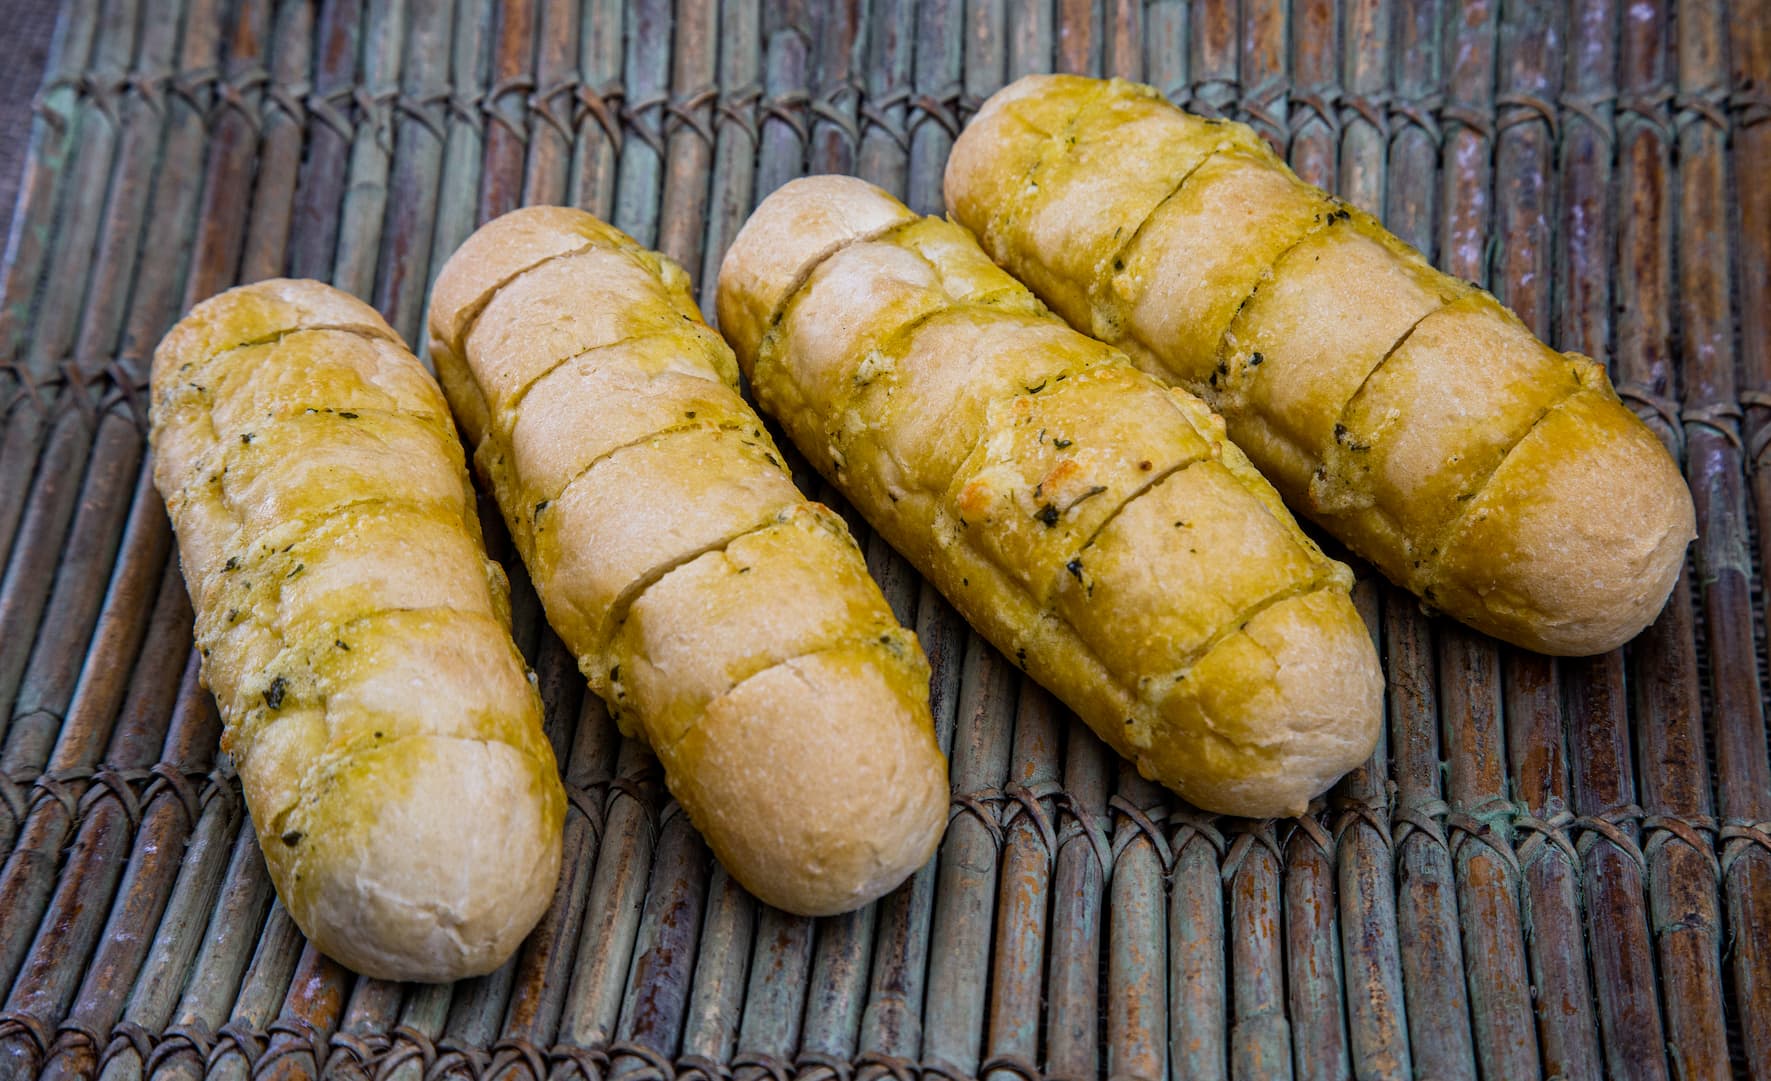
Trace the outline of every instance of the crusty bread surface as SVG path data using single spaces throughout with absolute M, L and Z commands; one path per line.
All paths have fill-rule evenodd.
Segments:
M 626 733 L 650 744 L 664 766 L 667 784 L 733 876 L 763 900 L 799 914 L 820 915 L 853 909 L 891 889 L 928 860 L 944 826 L 947 804 L 945 762 L 933 736 L 925 655 L 886 603 L 840 517 L 799 494 L 760 420 L 739 395 L 733 353 L 698 315 L 683 270 L 583 210 L 532 206 L 487 223 L 452 256 L 434 286 L 430 319 L 433 360 L 554 626 Z
M 1027 76 L 991 96 L 956 143 L 944 179 L 949 210 L 993 256 L 1078 329 L 1126 350 L 1143 369 L 1201 396 L 1227 419 L 1229 433 L 1289 502 L 1429 604 L 1487 633 L 1542 653 L 1578 655 L 1604 652 L 1633 637 L 1657 615 L 1676 581 L 1695 530 L 1692 500 L 1675 463 L 1645 425 L 1618 400 L 1601 365 L 1546 346 L 1489 294 L 1434 269 L 1368 215 L 1299 180 L 1247 126 L 1187 115 L 1146 86 L 1072 76 Z
M 806 455 L 984 636 L 1065 702 L 1145 774 L 1209 810 L 1259 817 L 1296 813 L 1372 751 L 1380 719 L 1381 679 L 1371 639 L 1349 599 L 1352 574 L 1313 545 L 1200 400 L 1138 371 L 1122 353 L 1069 329 L 989 259 L 963 228 L 917 216 L 877 187 L 846 177 L 812 177 L 782 186 L 759 207 L 725 256 L 718 288 L 719 319 L 759 400 Z
M 445 982 L 490 971 L 510 957 L 551 901 L 560 865 L 564 799 L 532 680 L 510 637 L 506 580 L 483 549 L 475 502 L 446 403 L 434 380 L 372 308 L 318 281 L 273 280 L 235 289 L 197 305 L 164 339 L 153 358 L 151 409 L 155 481 L 169 508 L 194 609 L 203 676 L 225 719 L 224 747 L 231 753 L 273 882 L 293 920 L 322 951 L 366 976 Z

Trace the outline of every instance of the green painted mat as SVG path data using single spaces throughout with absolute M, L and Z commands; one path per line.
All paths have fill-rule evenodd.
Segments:
M 1492 0 L 1257 0 L 1010 4 L 997 0 L 644 0 L 632 6 L 570 0 L 71 0 L 53 42 L 5 260 L 0 352 L 0 1076 L 616 1077 L 663 1081 L 1036 1081 L 1045 1078 L 1771 1078 L 1771 763 L 1766 746 L 1762 579 L 1771 491 L 1771 7 L 1759 0 L 1580 0 L 1567 6 Z M 713 267 L 757 198 L 802 172 L 854 171 L 933 211 L 951 138 L 983 97 L 1016 74 L 1051 69 L 1127 74 L 1158 84 L 1183 106 L 1250 120 L 1308 177 L 1373 210 L 1452 273 L 1488 283 L 1552 343 L 1593 353 L 1687 467 L 1702 529 L 1689 572 L 1657 625 L 1619 654 L 1563 663 L 1506 649 L 1435 619 L 1363 569 L 1358 595 L 1389 675 L 1387 743 L 1307 818 L 1269 823 L 1216 819 L 1168 802 L 970 632 L 896 555 L 863 533 L 872 566 L 934 660 L 936 718 L 952 759 L 953 819 L 936 861 L 880 904 L 839 920 L 805 921 L 758 907 L 715 866 L 640 747 L 620 741 L 514 569 L 518 637 L 539 673 L 570 797 L 565 871 L 552 908 L 519 957 L 495 975 L 449 987 L 361 981 L 309 950 L 273 898 L 191 659 L 190 609 L 144 460 L 145 358 L 184 306 L 235 282 L 285 273 L 326 279 L 369 299 L 414 339 L 430 275 L 477 221 L 529 201 L 583 205 L 682 261 L 710 300 Z

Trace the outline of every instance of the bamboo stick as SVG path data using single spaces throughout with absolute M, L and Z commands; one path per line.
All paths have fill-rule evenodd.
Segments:
M 286 986 L 293 967 L 299 931 L 277 903 L 253 832 L 243 829 L 238 835 L 218 903 L 210 917 L 190 975 L 162 1040 L 146 1062 L 147 1075 L 157 1081 L 178 1081 L 204 1077 L 207 1069 L 219 1075 L 245 1047 L 256 1053 L 258 1046 L 250 1034 L 268 1020 L 267 987 Z M 237 1000 L 243 1011 L 230 1024 L 229 1009 Z
M 717 85 L 719 51 L 719 5 L 711 0 L 681 0 L 674 13 L 674 44 L 671 57 L 670 100 L 664 125 L 665 149 L 660 218 L 655 245 L 695 277 L 701 271 L 710 195 L 709 186 L 715 139 L 712 125 Z
M 574 147 L 569 187 L 571 204 L 586 208 L 607 220 L 613 214 L 616 165 L 621 141 L 620 110 L 623 98 L 622 64 L 626 6 L 613 0 L 590 0 L 582 5 L 579 61 L 580 79 L 575 123 L 577 138 Z
M 200 817 L 190 829 L 175 882 L 151 940 L 151 945 L 134 979 L 123 1014 L 101 1056 L 100 1081 L 136 1081 L 143 1077 L 154 1049 L 166 1043 L 152 1040 L 170 1027 L 179 992 L 195 958 L 205 930 L 205 917 L 228 907 L 222 888 L 224 880 L 237 883 L 239 878 L 230 874 L 234 861 L 257 856 L 256 842 L 249 831 L 242 833 L 236 829 L 244 811 L 232 786 L 232 775 L 222 767 L 205 780 Z M 242 837 L 249 843 L 243 848 L 237 841 Z
M 922 1060 L 951 1077 L 976 1075 L 984 1023 L 991 920 L 995 906 L 998 853 L 995 816 L 989 807 L 975 801 L 978 795 L 1000 789 L 1008 767 L 1014 688 L 1019 678 L 1008 662 L 973 634 L 967 638 L 957 703 L 957 723 L 949 761 L 955 798 L 970 797 L 957 805 L 939 852 L 939 872 L 931 930 Z
M 350 115 L 360 48 L 361 21 L 365 5 L 347 0 L 322 0 L 317 18 L 311 94 L 308 101 L 306 148 L 292 223 L 289 271 L 292 276 L 329 280 L 338 243 L 341 206 L 331 195 L 331 181 L 346 171 L 353 133 Z
M 1765 609 L 1764 576 L 1771 565 L 1771 540 L 1765 527 L 1771 512 L 1771 374 L 1771 295 L 1767 281 L 1771 262 L 1771 201 L 1764 186 L 1752 180 L 1771 163 L 1771 97 L 1771 35 L 1762 12 L 1750 4 L 1732 3 L 1727 6 L 1729 69 L 1733 74 L 1730 102 L 1734 118 L 1730 149 L 1737 228 L 1729 233 L 1735 244 L 1743 383 L 1737 397 L 1747 411 L 1745 468 L 1751 472 L 1758 534 L 1758 563 L 1749 574 L 1758 587 L 1758 646 L 1761 703 L 1771 695 L 1771 673 L 1765 664 L 1765 635 L 1771 632 Z M 1765 852 L 1771 833 L 1763 800 L 1737 817 L 1758 817 L 1753 825 L 1738 824 L 1722 854 L 1740 880 L 1733 917 L 1739 934 L 1771 922 L 1771 853 Z M 1734 969 L 1748 1070 L 1771 1070 L 1771 1024 L 1763 1016 L 1771 1010 L 1771 952 L 1759 941 L 1748 945 Z M 1743 856 L 1756 843 L 1759 849 L 1744 875 L 1739 869 Z M 1766 758 L 1764 729 L 1758 733 L 1759 758 Z M 1743 741 L 1750 752 L 1751 735 Z
M 710 198 L 699 276 L 699 305 L 712 322 L 718 268 L 731 241 L 754 205 L 756 163 L 759 141 L 762 59 L 762 23 L 757 0 L 730 0 L 721 4 L 719 17 L 718 98 L 711 124 L 715 135 Z
M 9 915 L 0 934 L 0 985 L 9 987 L 0 1028 L 0 1070 L 14 1077 L 34 1074 L 50 1044 L 29 1022 L 46 1025 L 62 1016 L 120 867 L 118 847 L 129 840 L 123 824 L 111 813 L 89 814 L 80 798 L 86 787 L 61 788 L 59 778 L 92 778 L 121 708 L 128 752 L 126 767 L 143 768 L 165 727 L 165 671 L 172 656 L 182 656 L 189 612 L 173 597 L 160 606 L 146 656 L 161 664 L 132 683 L 127 660 L 141 644 L 156 606 L 147 599 L 159 595 L 167 551 L 166 533 L 151 488 L 143 485 L 131 525 L 144 542 L 130 546 L 140 555 L 122 562 L 94 640 L 94 664 L 76 692 L 47 767 L 54 782 L 40 786 L 18 844 L 0 875 L 0 901 Z M 69 836 L 82 842 L 64 869 L 57 866 Z M 112 858 L 86 856 L 86 849 L 101 845 Z M 114 813 L 118 808 L 107 803 L 100 810 Z
M 998 1081 L 1039 1068 L 1041 999 L 1044 991 L 1054 864 L 1057 856 L 1056 813 L 1065 725 L 1075 719 L 1034 682 L 1023 678 L 1016 712 L 1008 778 L 1002 794 L 1002 870 L 998 887 L 994 953 L 990 976 L 991 992 L 985 1037 L 988 1060 L 1002 1066 L 982 1071 L 986 1081 Z
M 276 46 L 260 107 L 261 125 L 259 159 L 239 277 L 244 284 L 282 275 L 288 255 L 297 181 L 306 140 L 306 104 L 302 98 L 308 86 L 314 11 L 310 4 L 279 0 L 272 24 Z
M 12 209 L 4 260 L 3 306 L 0 310 L 0 355 L 16 357 L 28 335 L 43 266 L 58 219 L 54 207 L 62 193 L 59 186 L 77 138 L 78 76 L 87 68 L 99 24 L 100 0 L 80 0 L 63 8 L 47 52 L 42 86 L 35 103 L 17 202 Z M 9 366 L 5 371 L 7 412 L 30 398 L 20 394 L 23 373 Z M 0 537 L 8 536 L 16 519 L 16 509 L 10 517 L 0 518 Z M 9 437 L 7 450 L 16 453 Z
M 368 298 L 373 291 L 387 198 L 400 74 L 401 54 L 406 35 L 408 17 L 405 0 L 372 0 L 363 30 L 346 190 L 340 207 L 337 249 L 330 279 L 335 286 L 360 297 Z
M 450 4 L 420 3 L 410 11 L 401 65 L 392 161 L 373 303 L 414 350 L 421 350 L 426 288 L 430 276 L 432 248 L 436 237 L 444 159 L 451 124 L 450 93 L 450 63 L 453 46 L 453 8 Z
M 20 461 L 37 457 L 36 439 L 48 430 L 35 478 L 26 464 L 9 468 L 4 514 L 18 521 L 0 588 L 0 640 L 10 644 L 0 652 L 0 716 L 31 713 L 44 704 L 59 713 L 65 708 L 82 643 L 89 634 L 100 603 L 98 591 L 122 528 L 127 499 L 118 498 L 140 454 L 114 422 L 105 426 L 81 377 L 103 362 L 78 363 L 71 354 L 81 329 L 89 278 L 100 282 L 90 307 L 97 322 L 113 319 L 122 297 L 101 283 L 128 273 L 128 264 L 99 266 L 94 259 L 121 132 L 118 100 L 136 50 L 135 8 L 131 0 L 111 0 L 96 14 L 97 27 L 82 25 L 83 11 L 73 10 L 62 34 L 89 38 L 91 71 L 84 80 L 100 89 L 80 100 L 69 123 L 75 133 L 65 163 L 69 178 L 54 206 L 59 225 L 42 274 L 41 293 L 29 339 L 15 335 L 11 353 L 18 375 L 36 387 L 38 411 L 19 414 L 22 436 L 32 436 Z M 17 733 L 0 721 L 7 745 L 0 758 L 14 778 L 41 767 L 42 758 L 21 750 Z M 93 456 L 95 427 L 102 445 L 92 472 L 93 499 L 83 499 L 82 475 Z M 28 225 L 20 234 L 21 243 L 33 231 Z M 140 154 L 140 139 L 126 145 Z M 0 853 L 10 846 L 0 832 Z
M 1283 906 L 1288 1015 L 1293 1026 L 1293 1069 L 1299 1078 L 1342 1078 L 1350 1073 L 1346 983 L 1341 954 L 1342 936 L 1334 867 L 1338 842 L 1325 824 L 1312 817 L 1299 821 L 1284 844 Z M 1328 102 L 1337 91 L 1342 52 L 1338 6 L 1318 0 L 1294 3 L 1290 13 L 1292 78 L 1306 103 Z M 1337 188 L 1338 132 L 1319 105 L 1287 112 L 1285 128 L 1291 166 L 1306 181 L 1328 189 Z M 1269 48 L 1256 51 L 1264 67 L 1273 51 Z M 1262 26 L 1273 22 L 1272 12 L 1260 12 Z M 1338 786 L 1331 799 L 1345 797 Z M 1252 51 L 1244 49 L 1245 67 Z M 1269 71 L 1267 79 L 1282 77 Z
M 1681 5 L 1676 22 L 1677 244 L 1678 315 L 1687 472 L 1697 507 L 1698 537 L 1695 552 L 1709 670 L 1709 706 L 1721 824 L 1720 867 L 1732 943 L 1729 957 L 1744 1065 L 1749 1073 L 1771 1071 L 1771 1024 L 1761 1008 L 1771 990 L 1771 947 L 1756 930 L 1771 923 L 1771 849 L 1760 843 L 1771 815 L 1771 757 L 1767 753 L 1764 694 L 1758 672 L 1743 445 L 1740 440 L 1732 293 L 1733 279 L 1726 115 L 1718 106 L 1728 91 L 1727 28 L 1722 4 L 1695 2 Z

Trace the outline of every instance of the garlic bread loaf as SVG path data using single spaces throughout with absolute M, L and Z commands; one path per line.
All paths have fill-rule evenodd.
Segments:
M 1582 655 L 1608 651 L 1635 635 L 1656 616 L 1675 582 L 1694 531 L 1693 503 L 1676 465 L 1645 425 L 1618 400 L 1601 365 L 1546 346 L 1491 295 L 1435 270 L 1370 216 L 1301 181 L 1244 125 L 1186 115 L 1148 87 L 1072 76 L 1028 76 L 992 96 L 956 143 L 944 180 L 949 209 L 1000 263 L 1079 329 L 1126 350 L 1143 369 L 1199 395 L 1227 419 L 1229 434 L 1290 502 L 1430 605 L 1498 638 L 1549 654 Z
M 583 211 L 533 206 L 481 227 L 449 260 L 435 284 L 430 319 L 433 358 L 551 620 L 626 733 L 648 742 L 663 764 L 668 785 L 732 875 L 761 899 L 799 914 L 820 915 L 853 909 L 888 891 L 929 859 L 946 820 L 946 774 L 928 710 L 928 666 L 915 636 L 897 623 L 839 516 L 799 494 L 761 422 L 736 391 L 737 369 L 730 349 L 700 318 L 681 268 Z
M 151 407 L 155 481 L 169 508 L 194 608 L 203 679 L 218 701 L 230 752 L 277 892 L 298 926 L 322 951 L 361 973 L 392 980 L 447 981 L 489 972 L 510 957 L 551 901 L 560 865 L 564 798 L 532 679 L 510 636 L 506 579 L 485 553 L 462 451 L 437 384 L 372 308 L 320 282 L 282 280 L 241 287 L 198 304 L 162 341 L 153 358 Z
M 1372 752 L 1380 721 L 1381 680 L 1372 641 L 1349 599 L 1352 574 L 1309 541 L 1202 402 L 1137 370 L 1121 352 L 1069 329 L 991 261 L 964 230 L 940 219 L 920 218 L 883 191 L 854 178 L 826 176 L 793 181 L 762 202 L 725 257 L 718 288 L 719 317 L 757 396 L 809 458 L 983 635 L 1059 697 L 1143 772 L 1205 809 L 1257 817 L 1296 813 Z

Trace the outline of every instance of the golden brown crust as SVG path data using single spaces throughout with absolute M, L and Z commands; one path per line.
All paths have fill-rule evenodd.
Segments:
M 516 211 L 478 230 L 446 264 L 432 297 L 432 349 L 447 393 L 476 445 L 475 463 L 488 478 L 553 624 L 623 728 L 659 753 L 669 785 L 735 879 L 769 903 L 810 916 L 845 911 L 882 894 L 928 860 L 945 820 L 945 764 L 934 739 L 927 701 L 928 668 L 914 636 L 897 624 L 840 519 L 798 493 L 762 423 L 736 392 L 737 368 L 729 348 L 700 320 L 679 267 L 583 212 L 551 207 Z
M 957 142 L 945 178 L 949 209 L 1003 263 L 1075 326 L 1127 350 L 1143 369 L 1203 396 L 1228 420 L 1229 433 L 1294 505 L 1432 604 L 1488 633 L 1542 652 L 1585 655 L 1621 645 L 1654 617 L 1673 585 L 1695 525 L 1691 501 L 1674 464 L 1612 392 L 1603 371 L 1586 358 L 1554 353 L 1490 296 L 1435 270 L 1372 219 L 1298 180 L 1247 127 L 1182 114 L 1148 87 L 1072 76 L 1028 76 L 991 98 Z M 1568 466 L 1592 491 L 1556 481 L 1560 512 L 1504 478 L 1533 472 L 1512 460 L 1554 433 L 1562 454 L 1593 453 L 1596 460 Z
M 849 178 L 819 177 L 789 183 L 762 204 L 727 254 L 718 288 L 722 320 L 767 331 L 735 339 L 752 387 L 805 453 L 985 636 L 1059 696 L 1145 773 L 1211 810 L 1254 816 L 1295 813 L 1370 752 L 1377 732 L 1381 683 L 1370 638 L 1349 601 L 1350 574 L 1309 542 L 1202 403 L 1137 371 L 1123 354 L 1066 328 L 992 263 L 962 229 L 937 219 L 918 219 L 879 189 Z
M 756 296 L 732 294 L 730 299 L 722 287 L 717 302 L 720 329 L 741 356 L 754 352 L 767 329 L 768 313 L 779 312 L 787 297 L 820 257 L 863 236 L 889 229 L 915 217 L 905 208 L 872 205 L 857 214 L 842 190 L 833 190 L 827 203 L 816 193 L 795 220 L 771 223 L 770 219 L 750 219 L 763 234 L 757 237 L 757 256 L 761 271 L 741 288 L 758 290 Z M 795 231 L 778 235 L 768 234 L 768 230 L 778 227 Z
M 194 607 L 204 675 L 226 722 L 225 734 L 273 880 L 291 916 L 320 949 L 362 973 L 389 979 L 451 980 L 487 972 L 508 959 L 551 900 L 559 866 L 564 800 L 550 747 L 540 732 L 540 701 L 509 635 L 505 576 L 485 555 L 461 452 L 438 387 L 370 307 L 321 283 L 277 280 L 237 289 L 200 304 L 168 334 L 155 355 L 152 384 L 156 482 L 172 515 Z

